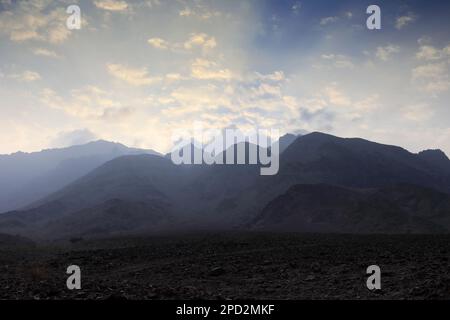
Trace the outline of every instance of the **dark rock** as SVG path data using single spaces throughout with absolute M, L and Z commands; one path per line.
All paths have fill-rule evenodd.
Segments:
M 224 268 L 220 267 L 216 267 L 212 269 L 209 274 L 211 276 L 220 276 L 225 274 L 226 272 Z

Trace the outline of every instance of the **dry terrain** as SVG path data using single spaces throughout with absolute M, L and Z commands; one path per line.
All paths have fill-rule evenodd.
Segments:
M 73 243 L 31 244 L 25 241 L 16 246 L 4 241 L 0 246 L 0 299 L 7 299 L 450 299 L 450 235 L 341 235 L 245 233 L 224 233 L 93 240 L 74 239 Z M 373 293 L 366 288 L 366 267 L 373 264 L 380 265 L 382 272 L 382 290 Z M 82 290 L 70 291 L 66 288 L 66 267 L 73 264 L 80 266 L 82 271 Z

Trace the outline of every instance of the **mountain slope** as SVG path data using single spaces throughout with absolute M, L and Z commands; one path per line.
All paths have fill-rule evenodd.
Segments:
M 67 148 L 46 150 L 40 152 L 30 153 L 18 153 L 10 155 L 0 155 L 0 212 L 20 208 L 49 194 L 56 191 L 86 174 L 97 167 L 110 160 L 122 155 L 135 154 L 158 154 L 151 150 L 145 150 L 130 148 L 120 144 L 104 141 L 97 141 L 82 145 Z
M 285 150 L 296 140 L 298 136 L 293 134 L 289 134 L 289 133 L 280 137 L 279 141 L 279 151 L 281 154 Z
M 430 189 L 408 185 L 400 185 L 391 187 L 375 189 L 351 189 L 335 186 L 319 184 L 317 185 L 296 185 L 292 187 L 284 194 L 271 201 L 254 220 L 252 225 L 255 229 L 283 231 L 348 233 L 403 233 L 408 232 L 419 233 L 450 232 L 450 195 Z
M 289 188 L 299 184 L 306 185 L 314 192 L 314 185 L 325 184 L 343 188 L 336 190 L 336 195 L 345 193 L 342 211 L 349 205 L 349 199 L 363 204 L 361 208 L 363 216 L 354 216 L 365 222 L 352 229 L 352 216 L 346 220 L 335 219 L 337 230 L 376 232 L 405 232 L 410 228 L 417 232 L 446 231 L 449 212 L 440 212 L 442 217 L 430 220 L 425 211 L 435 213 L 434 208 L 440 205 L 440 197 L 450 190 L 450 178 L 441 167 L 446 165 L 444 157 L 439 157 L 441 166 L 434 165 L 422 155 L 414 154 L 399 147 L 384 145 L 360 139 L 345 139 L 319 133 L 313 133 L 296 138 L 280 156 L 280 172 L 273 176 L 260 176 L 260 165 L 174 165 L 169 158 L 150 155 L 134 155 L 120 157 L 108 162 L 57 192 L 29 206 L 28 210 L 12 212 L 0 216 L 0 232 L 9 233 L 13 231 L 26 236 L 30 230 L 38 230 L 44 235 L 50 224 L 54 225 L 52 233 L 69 235 L 63 223 L 52 223 L 70 216 L 70 225 L 82 225 L 86 234 L 93 230 L 101 230 L 105 233 L 121 231 L 118 222 L 105 230 L 101 228 L 101 219 L 89 219 L 89 214 L 107 219 L 103 208 L 116 206 L 125 212 L 133 212 L 124 208 L 125 204 L 137 209 L 141 203 L 145 206 L 137 211 L 147 212 L 150 218 L 154 215 L 165 216 L 164 221 L 169 221 L 174 229 L 205 229 L 209 230 L 242 228 L 249 225 L 272 200 L 288 192 Z M 390 198 L 371 197 L 366 203 L 360 191 L 347 191 L 369 189 L 389 191 Z M 430 204 L 423 210 L 423 217 L 414 213 L 416 209 L 404 209 L 412 200 Z M 406 184 L 414 188 L 422 188 L 436 193 L 433 197 L 422 191 L 398 192 L 398 186 Z M 319 200 L 304 208 L 312 210 L 321 209 Z M 372 230 L 367 227 L 367 221 L 378 227 Z M 139 230 L 138 225 L 126 229 L 130 232 Z M 333 231 L 332 222 L 325 228 Z M 404 227 L 392 229 L 396 223 Z M 300 193 L 291 193 L 299 197 L 303 199 Z M 338 210 L 340 205 L 337 201 L 334 205 Z M 144 224 L 146 219 L 136 218 Z M 402 197 L 394 198 L 398 193 Z M 374 207 L 369 207 L 372 200 Z M 83 221 L 90 221 L 88 226 Z
M 322 183 L 362 188 L 371 187 L 378 187 L 402 183 L 407 183 L 430 187 L 450 193 L 450 175 L 425 160 L 419 155 L 411 153 L 400 147 L 381 144 L 357 138 L 341 138 L 317 132 L 298 137 L 285 151 L 281 156 L 280 163 L 280 172 L 275 178 L 275 184 L 284 184 L 285 186 L 302 183 L 310 184 L 315 183 Z
M 437 171 L 445 172 L 445 173 L 450 175 L 450 161 L 446 154 L 440 150 L 425 150 L 421 152 L 419 152 L 418 156 L 432 167 L 436 168 Z

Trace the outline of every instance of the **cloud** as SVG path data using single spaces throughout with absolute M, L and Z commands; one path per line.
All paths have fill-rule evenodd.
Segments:
M 131 107 L 125 107 L 121 108 L 111 108 L 105 109 L 105 110 L 101 116 L 103 120 L 111 121 L 115 121 L 115 122 L 119 121 L 123 121 L 135 113 L 135 109 Z
M 446 67 L 444 63 L 436 63 L 432 64 L 428 64 L 419 66 L 413 69 L 413 77 L 414 79 L 423 78 L 434 78 L 445 75 L 446 73 Z
M 171 43 L 168 41 L 158 37 L 151 38 L 146 41 L 155 48 L 163 50 L 169 49 L 175 52 L 190 51 L 196 48 L 201 48 L 203 55 L 208 53 L 217 46 L 216 38 L 205 33 L 191 33 L 186 41 L 179 43 Z
M 148 43 L 155 48 L 160 49 L 161 49 L 165 50 L 169 48 L 170 44 L 166 41 L 160 38 L 150 38 L 149 40 L 148 38 Z
M 412 80 L 417 84 L 422 91 L 435 95 L 442 92 L 448 91 L 450 87 L 449 74 L 449 68 L 446 62 L 441 62 L 439 63 L 432 63 L 419 66 L 415 67 L 412 71 Z
M 278 85 L 274 85 L 266 83 L 263 83 L 258 86 L 259 87 L 253 88 L 252 88 L 254 93 L 258 96 L 278 96 L 278 97 L 282 95 L 281 92 L 281 87 Z
M 411 12 L 406 15 L 398 17 L 397 16 L 395 27 L 400 30 L 401 29 L 402 29 L 417 20 L 417 16 Z
M 76 145 L 80 145 L 97 140 L 97 136 L 91 131 L 87 129 L 79 129 L 81 130 L 66 131 L 60 132 L 54 140 L 49 144 L 55 148 L 62 148 Z
M 62 57 L 55 52 L 54 51 L 43 48 L 35 48 L 37 49 L 33 49 L 33 54 L 40 56 L 42 56 L 52 58 L 60 58 Z
M 212 18 L 221 16 L 221 12 L 219 11 L 210 9 L 204 6 L 199 3 L 198 3 L 193 7 L 191 7 L 187 6 L 183 9 L 179 11 L 179 16 L 182 17 L 191 17 L 196 18 L 202 20 L 207 20 Z
M 66 26 L 67 15 L 64 8 L 60 7 L 55 9 L 49 9 L 49 1 L 31 1 L 29 2 L 18 2 L 11 11 L 4 11 L 0 12 L 0 35 L 3 34 L 9 37 L 10 40 L 16 42 L 23 42 L 31 40 L 48 42 L 56 44 L 64 42 L 72 32 Z
M 179 15 L 183 17 L 187 17 L 195 14 L 194 13 L 189 7 L 187 7 L 185 8 L 184 9 L 179 11 Z
M 160 80 L 159 78 L 153 78 L 149 76 L 147 70 L 144 68 L 137 69 L 135 68 L 130 68 L 126 66 L 119 64 L 108 64 L 107 69 L 110 74 L 116 78 L 126 82 L 132 85 L 137 86 L 150 85 Z
M 409 120 L 416 121 L 423 121 L 427 120 L 432 117 L 433 113 L 433 111 L 431 107 L 427 104 L 421 103 L 422 104 L 417 104 L 409 106 L 406 107 L 402 109 L 402 112 L 403 116 Z
M 165 77 L 167 82 L 174 82 L 179 81 L 185 79 L 180 73 L 167 73 Z
M 422 44 L 419 48 L 419 50 L 416 54 L 416 58 L 420 61 L 425 61 L 427 62 L 412 69 L 412 81 L 418 86 L 420 90 L 435 96 L 450 89 L 450 82 L 449 78 L 450 70 L 450 44 L 440 49 L 428 44 L 423 44 L 423 41 Z
M 177 126 L 181 126 L 180 121 L 189 122 L 201 120 L 216 128 L 232 125 L 245 126 L 253 126 L 257 124 L 261 126 L 288 128 L 287 122 L 295 122 L 300 119 L 299 102 L 296 97 L 284 93 L 284 86 L 288 81 L 282 71 L 276 71 L 265 74 L 254 72 L 237 76 L 232 74 L 223 76 L 224 73 L 218 73 L 217 70 L 226 70 L 216 63 L 208 60 L 201 59 L 194 62 L 209 70 L 198 78 L 212 78 L 202 84 L 195 82 L 184 82 L 182 86 L 175 88 L 170 94 L 162 99 L 158 96 L 155 103 L 159 104 L 164 103 L 161 114 L 170 121 L 176 121 Z M 223 79 L 227 81 L 214 81 Z
M 93 11 L 82 7 L 82 16 L 92 15 L 90 32 L 65 30 L 66 12 L 53 25 L 64 30 L 52 33 L 53 23 L 48 16 L 58 7 L 65 8 L 70 1 L 31 0 L 14 2 L 0 13 L 0 41 L 6 43 L 0 90 L 5 117 L 0 124 L 5 129 L 11 119 L 23 125 L 23 113 L 32 121 L 48 128 L 47 137 L 78 128 L 87 128 L 107 139 L 113 137 L 126 143 L 152 144 L 148 138 L 161 130 L 170 136 L 170 128 L 201 118 L 213 126 L 232 124 L 275 124 L 287 130 L 303 127 L 311 131 L 334 127 L 336 134 L 362 135 L 379 130 L 389 130 L 410 123 L 401 106 L 415 106 L 425 100 L 437 115 L 421 126 L 425 128 L 444 126 L 448 113 L 445 107 L 446 95 L 439 99 L 432 97 L 449 90 L 447 43 L 420 42 L 414 49 L 410 40 L 425 36 L 433 36 L 434 41 L 442 40 L 439 34 L 429 33 L 434 27 L 415 29 L 426 20 L 404 21 L 402 29 L 409 36 L 394 42 L 396 18 L 404 13 L 393 16 L 392 27 L 382 38 L 389 41 L 377 43 L 367 58 L 362 57 L 359 50 L 346 50 L 359 43 L 358 48 L 370 46 L 370 40 L 356 33 L 351 37 L 334 28 L 345 23 L 351 29 L 361 16 L 352 4 L 318 16 L 318 11 L 301 0 L 292 0 L 276 12 L 278 20 L 269 20 L 273 12 L 253 1 L 234 6 L 213 1 L 183 0 L 162 3 L 156 8 L 157 0 L 147 1 L 121 1 L 123 10 L 96 9 L 95 3 L 108 3 L 100 0 L 90 0 Z M 329 28 L 332 39 L 318 43 L 310 37 L 302 37 L 304 48 L 291 55 L 294 46 L 273 46 L 298 35 L 319 32 Z M 93 72 L 77 72 L 72 79 L 42 91 L 53 82 L 54 74 L 69 74 L 74 67 Z M 45 81 L 19 82 L 19 76 L 27 69 L 38 71 Z M 111 45 L 119 41 L 127 50 L 111 51 Z M 47 63 L 58 57 L 62 58 L 48 68 L 38 64 Z M 273 22 L 279 25 L 278 33 L 271 32 Z M 292 21 L 299 28 L 283 28 Z M 3 129 L 9 141 L 15 136 Z M 17 81 L 8 77 L 10 73 L 17 73 Z M 28 138 L 41 144 L 39 136 Z M 261 43 L 269 46 L 261 54 Z M 154 121 L 155 127 L 149 128 L 148 121 Z M 20 43 L 9 45 L 11 38 Z M 400 63 L 382 63 L 389 59 Z M 157 143 L 165 143 L 164 134 Z M 297 14 L 303 18 L 290 21 Z M 400 54 L 393 48 L 401 46 Z M 129 17 L 119 12 L 133 13 Z M 157 28 L 166 22 L 166 28 Z M 49 141 L 43 138 L 42 146 Z M 79 55 L 72 51 L 76 47 Z M 366 129 L 358 129 L 364 124 Z
M 353 105 L 356 110 L 367 112 L 368 111 L 372 111 L 377 109 L 381 106 L 380 105 L 379 99 L 381 97 L 377 94 L 372 94 L 367 97 L 361 100 L 354 102 Z
M 123 11 L 128 9 L 128 5 L 127 2 L 123 1 L 113 0 L 97 0 L 93 2 L 97 8 L 109 11 Z
M 329 16 L 331 17 L 326 17 L 321 19 L 320 21 L 320 25 L 324 26 L 325 25 L 336 22 L 339 20 L 339 17 L 335 16 Z
M 32 71 L 27 70 L 22 73 L 18 74 L 11 74 L 9 77 L 17 80 L 27 82 L 31 82 L 36 81 L 41 79 L 41 77 L 39 73 Z
M 343 68 L 352 69 L 355 67 L 353 63 L 350 59 L 350 58 L 344 55 L 326 54 L 322 54 L 320 59 L 331 62 L 332 65 L 337 68 Z
M 301 3 L 302 2 L 298 2 L 298 1 L 294 3 L 291 8 L 293 13 L 296 15 L 299 14 L 300 11 L 302 6 Z
M 204 80 L 230 80 L 233 78 L 233 74 L 229 69 L 219 68 L 216 62 L 204 59 L 196 59 L 191 65 L 191 76 L 194 78 Z
M 266 80 L 273 81 L 283 81 L 286 79 L 285 75 L 283 71 L 274 71 L 273 73 L 267 74 L 263 74 L 256 72 L 255 73 L 255 78 L 259 80 L 266 81 Z
M 71 90 L 70 95 L 64 98 L 59 95 L 51 88 L 46 88 L 41 91 L 40 96 L 40 101 L 47 107 L 56 110 L 62 111 L 71 116 L 81 119 L 98 119 L 103 117 L 107 110 L 118 110 L 124 108 L 114 92 L 107 91 L 95 86 L 86 86 L 82 88 Z
M 380 59 L 380 60 L 387 61 L 389 60 L 391 55 L 395 54 L 400 52 L 400 47 L 398 46 L 392 45 L 388 45 L 384 47 L 377 47 L 376 53 L 376 57 Z
M 450 45 L 442 49 L 438 49 L 433 46 L 429 45 L 424 45 L 420 46 L 419 50 L 416 54 L 417 59 L 424 60 L 437 60 L 447 57 L 445 56 L 450 57 Z
M 184 44 L 184 48 L 187 49 L 191 49 L 195 47 L 199 47 L 206 51 L 215 48 L 217 45 L 216 41 L 214 37 L 211 37 L 204 33 L 191 33 L 190 37 L 189 38 Z
M 374 93 L 360 99 L 353 97 L 351 97 L 345 92 L 338 87 L 337 83 L 331 83 L 322 90 L 319 95 L 309 101 L 312 105 L 312 111 L 322 110 L 328 107 L 334 107 L 336 106 L 341 107 L 344 112 L 345 117 L 349 117 L 351 119 L 362 118 L 363 115 L 369 112 L 376 110 L 380 107 L 380 96 Z M 333 111 L 337 111 L 335 108 Z
M 349 97 L 339 90 L 338 89 L 335 85 L 330 85 L 325 88 L 324 91 L 326 97 L 330 103 L 330 104 L 338 106 L 349 106 L 353 103 L 352 102 Z

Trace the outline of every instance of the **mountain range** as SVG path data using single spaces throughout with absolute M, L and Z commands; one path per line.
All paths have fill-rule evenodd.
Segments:
M 357 138 L 341 138 L 326 134 L 316 132 L 300 136 L 286 135 L 280 139 L 280 170 L 276 176 L 260 176 L 260 165 L 174 165 L 169 158 L 151 151 L 120 148 L 122 154 L 102 153 L 103 163 L 93 161 L 75 174 L 62 174 L 65 170 L 60 167 L 58 176 L 68 177 L 51 186 L 51 192 L 42 187 L 40 198 L 35 197 L 25 205 L 0 215 L 0 233 L 24 236 L 39 239 L 52 239 L 72 237 L 87 237 L 194 230 L 234 230 L 239 229 L 312 232 L 355 233 L 444 233 L 450 232 L 450 161 L 441 150 L 427 150 L 416 154 L 399 147 L 381 144 Z M 73 160 L 73 168 L 83 156 L 73 153 L 59 163 Z M 0 173 L 8 172 L 3 166 L 0 157 Z M 57 165 L 53 169 L 48 165 L 44 171 L 54 172 Z M 38 169 L 40 163 L 29 160 Z M 45 178 L 33 177 L 45 184 Z M 11 171 L 10 180 L 14 177 Z
M 121 144 L 99 140 L 82 145 L 78 145 L 66 148 L 44 150 L 40 152 L 27 153 L 19 152 L 9 155 L 0 155 L 0 212 L 21 208 L 59 189 L 81 177 L 106 162 L 120 156 L 134 154 L 159 154 L 152 150 L 144 150 L 133 148 L 129 148 Z

